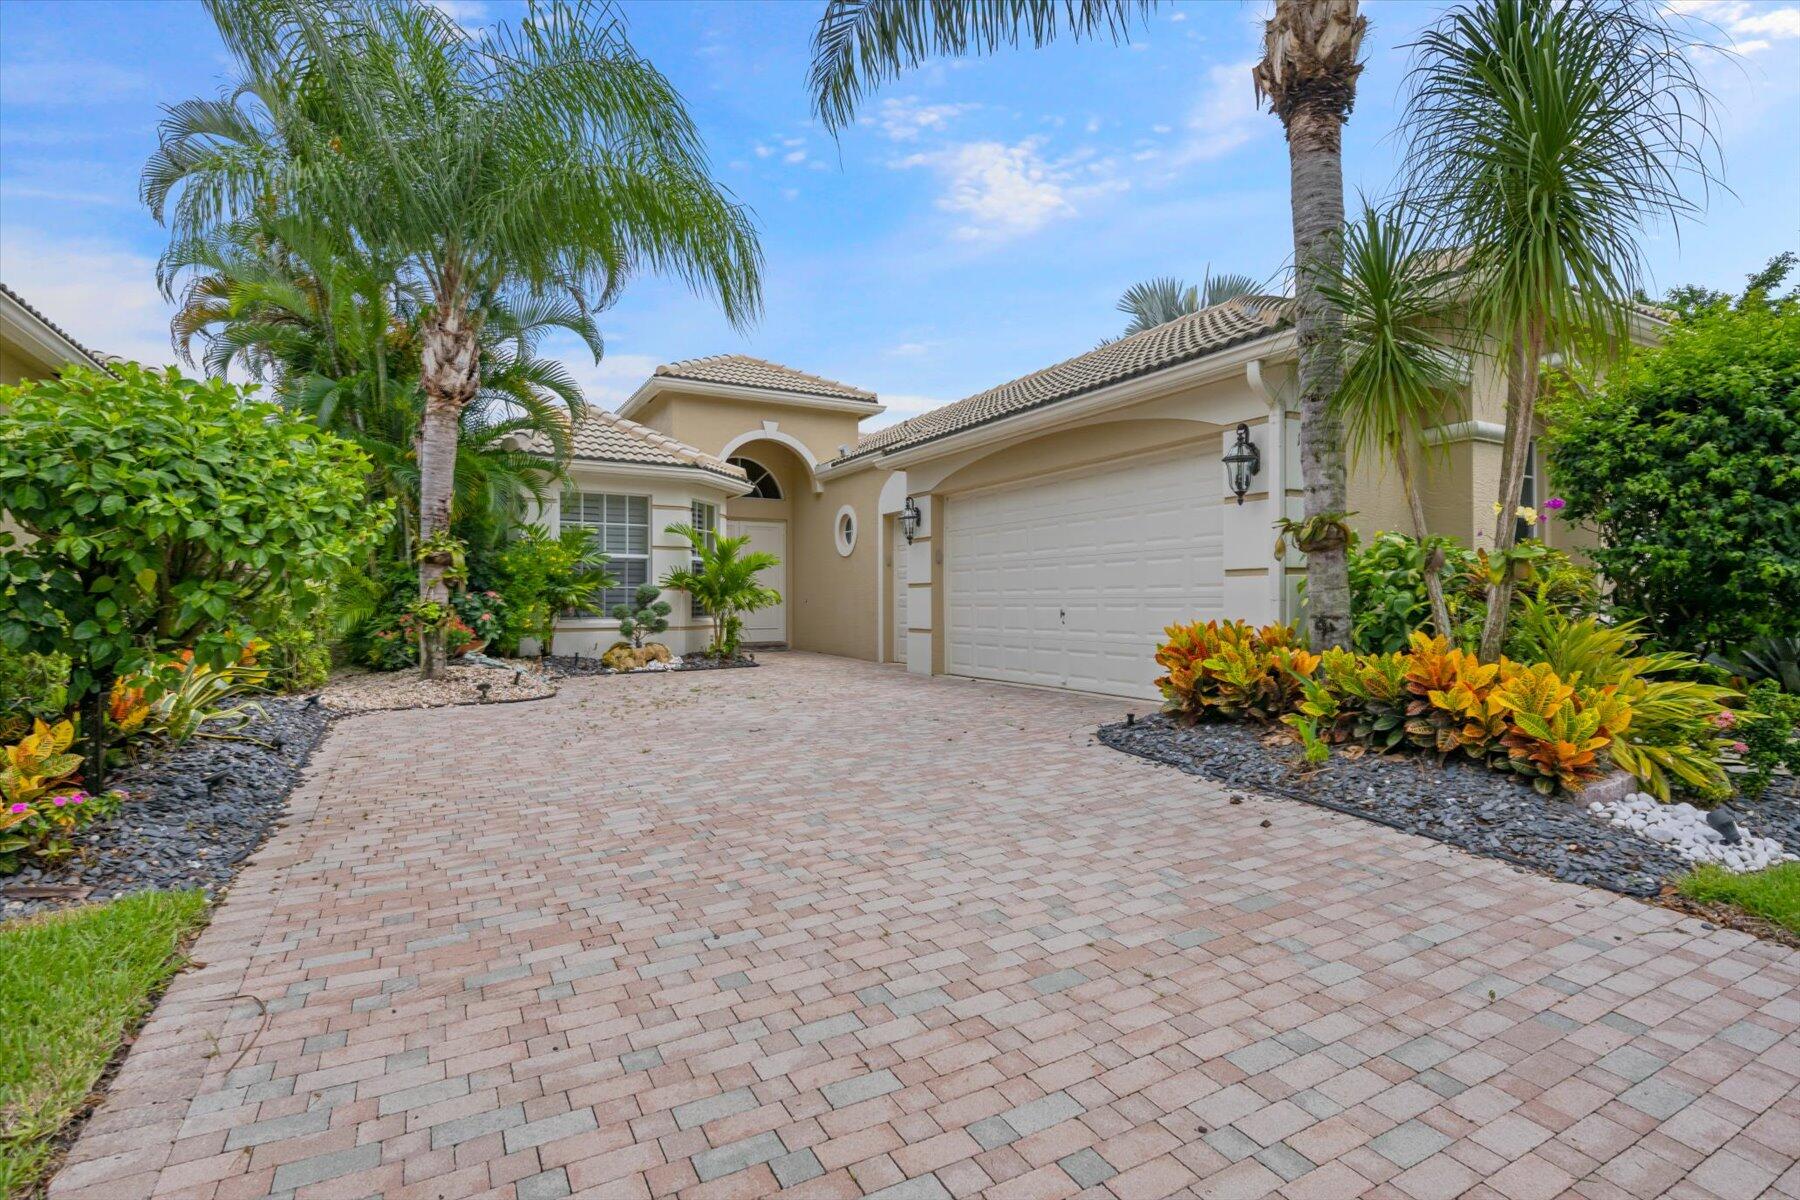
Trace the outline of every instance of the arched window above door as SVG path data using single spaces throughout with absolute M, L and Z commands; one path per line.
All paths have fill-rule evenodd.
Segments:
M 751 459 L 743 457 L 732 457 L 727 460 L 729 464 L 741 468 L 745 472 L 752 489 L 747 497 L 752 498 L 779 500 L 783 498 L 779 483 L 773 474 L 761 464 Z

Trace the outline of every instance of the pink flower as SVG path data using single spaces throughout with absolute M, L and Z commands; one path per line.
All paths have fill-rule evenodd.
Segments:
M 1747 753 L 1749 749 L 1748 745 L 1741 741 L 1732 743 L 1731 749 L 1736 753 L 1741 754 Z
M 492 613 L 484 612 L 480 615 L 480 619 L 484 621 L 489 621 L 493 619 Z
M 10 808 L 10 812 L 17 814 L 24 813 L 29 811 L 29 805 L 25 803 L 22 802 L 13 804 Z
M 1736 722 L 1735 716 L 1729 709 L 1722 709 L 1713 720 L 1717 728 L 1724 729 L 1732 728 Z
M 71 802 L 75 805 L 81 805 L 87 797 L 84 795 L 77 795 L 71 798 Z
M 67 796 L 59 796 L 52 799 L 52 804 L 56 807 L 62 807 L 68 804 L 71 798 Z
M 1566 502 L 1563 498 L 1557 497 L 1552 497 L 1543 502 L 1541 506 L 1543 509 L 1555 511 L 1566 507 Z

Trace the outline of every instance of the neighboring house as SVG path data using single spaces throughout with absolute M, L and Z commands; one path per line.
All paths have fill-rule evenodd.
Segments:
M 4 283 L 0 283 L 0 386 L 54 376 L 64 366 L 71 363 L 105 367 L 99 356 L 81 345 Z
M 1137 697 L 1155 695 L 1153 651 L 1166 624 L 1199 618 L 1294 619 L 1304 558 L 1273 559 L 1277 513 L 1300 516 L 1295 338 L 1284 298 L 1228 301 L 861 437 L 859 423 L 883 410 L 872 393 L 740 354 L 663 365 L 613 414 L 591 414 L 578 432 L 574 491 L 544 514 L 553 525 L 565 511 L 604 528 L 607 546 L 634 545 L 648 578 L 659 579 L 686 554 L 662 529 L 709 504 L 731 534 L 746 534 L 784 561 L 766 581 L 783 593 L 783 606 L 747 619 L 747 641 L 905 664 L 913 672 L 958 675 Z M 1436 427 L 1424 491 L 1431 529 L 1478 545 L 1491 529 L 1504 415 L 1503 385 L 1492 364 L 1476 363 L 1465 418 Z M 1376 463 L 1353 469 L 1349 497 L 1358 531 L 1411 528 L 1395 476 Z M 1222 462 L 1242 422 L 1262 458 L 1240 504 Z M 600 651 L 617 637 L 615 621 L 577 618 L 559 625 L 558 646 Z M 676 616 L 667 640 L 677 652 L 701 647 L 707 630 L 675 596 Z M 909 545 L 897 519 L 910 496 L 923 518 Z M 1527 501 L 1550 495 L 1536 466 Z M 1570 531 L 1552 526 L 1548 539 L 1566 544 Z

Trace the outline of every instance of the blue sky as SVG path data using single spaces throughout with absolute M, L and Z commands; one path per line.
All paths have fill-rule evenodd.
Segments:
M 555 345 L 600 403 L 617 404 L 658 362 L 720 352 L 751 353 L 879 391 L 895 419 L 1083 352 L 1123 323 L 1112 306 L 1129 283 L 1162 272 L 1197 279 L 1207 267 L 1275 279 L 1289 255 L 1286 152 L 1277 122 L 1254 108 L 1249 80 L 1264 5 L 1231 1 L 1169 5 L 1125 48 L 1089 43 L 928 65 L 884 89 L 835 143 L 810 117 L 804 86 L 810 36 L 822 2 L 663 3 L 627 3 L 633 41 L 687 96 L 721 178 L 757 214 L 767 258 L 766 316 L 748 333 L 734 332 L 708 303 L 653 277 L 636 280 L 602 320 L 609 350 L 598 366 L 570 342 Z M 186 0 L 66 3 L 0 0 L 0 276 L 92 347 L 168 362 L 167 315 L 150 275 L 166 237 L 135 199 L 138 169 L 154 145 L 159 105 L 217 90 L 230 66 L 202 9 Z M 1800 247 L 1800 3 L 1676 0 L 1711 21 L 1739 56 L 1709 66 L 1730 193 L 1713 195 L 1703 220 L 1646 241 L 1656 289 L 1691 280 L 1728 288 L 1779 250 Z M 1378 196 L 1389 187 L 1399 149 L 1392 136 L 1406 63 L 1405 43 L 1444 8 L 1435 3 L 1374 0 L 1359 100 L 1346 134 L 1346 190 Z M 516 11 L 501 0 L 442 0 L 464 23 L 485 24 Z

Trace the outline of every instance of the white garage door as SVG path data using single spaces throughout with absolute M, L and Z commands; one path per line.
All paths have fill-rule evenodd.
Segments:
M 1168 623 L 1222 615 L 1222 517 L 1215 475 L 1188 455 L 950 499 L 947 545 L 948 672 L 954 674 L 1136 697 L 1155 697 L 1153 653 Z
M 908 562 L 909 546 L 902 537 L 898 537 L 892 545 L 893 641 L 892 660 L 899 663 L 907 663 L 908 622 Z

